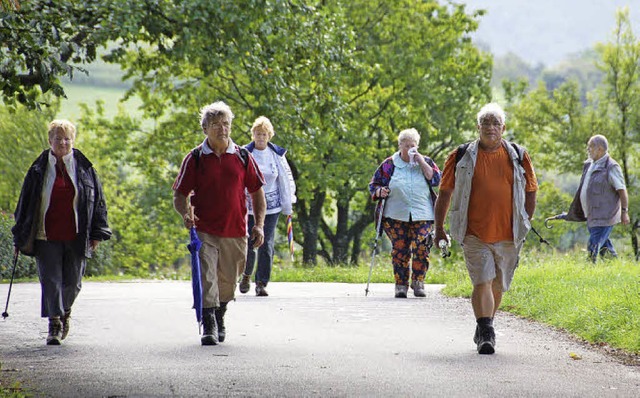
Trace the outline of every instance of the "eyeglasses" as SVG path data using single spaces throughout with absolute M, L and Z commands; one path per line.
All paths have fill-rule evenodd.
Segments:
M 214 128 L 229 128 L 231 124 L 229 121 L 223 121 L 219 122 L 212 122 L 208 123 L 208 126 Z
M 486 121 L 484 122 L 483 122 L 479 125 L 483 128 L 490 128 L 494 127 L 496 128 L 500 128 L 504 125 L 503 124 L 497 121 Z

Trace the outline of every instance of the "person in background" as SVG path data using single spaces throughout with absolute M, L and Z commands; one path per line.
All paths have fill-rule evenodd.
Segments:
M 229 106 L 221 101 L 217 101 L 200 109 L 200 125 L 206 137 L 202 143 L 187 154 L 183 161 L 173 186 L 174 193 L 173 202 L 175 210 L 179 213 L 187 230 L 195 226 L 202 245 L 199 251 L 203 294 L 203 330 L 201 340 L 201 345 L 214 345 L 225 340 L 227 331 L 224 322 L 228 302 L 233 300 L 237 281 L 245 266 L 247 245 L 245 188 L 249 193 L 254 205 L 255 223 L 251 229 L 250 238 L 254 248 L 261 246 L 264 238 L 265 199 L 263 190 L 264 180 L 252 156 L 233 142 L 231 138 L 231 127 L 234 116 Z
M 290 167 L 286 159 L 287 150 L 270 142 L 275 133 L 271 122 L 267 117 L 261 116 L 254 121 L 251 130 L 253 141 L 244 147 L 253 155 L 265 179 L 265 184 L 263 188 L 265 195 L 267 208 L 264 225 L 264 243 L 257 251 L 257 269 L 255 275 L 255 288 L 256 296 L 269 296 L 266 287 L 270 281 L 273 261 L 276 228 L 280 214 L 291 215 L 293 211 L 292 206 L 296 201 L 295 191 L 296 187 Z M 239 286 L 240 293 L 247 293 L 250 288 L 250 280 L 256 260 L 256 252 L 249 247 L 246 264 Z M 249 214 L 248 225 L 249 230 L 256 224 L 250 197 L 247 202 Z
M 608 253 L 613 257 L 617 257 L 617 253 L 609 237 L 614 225 L 621 222 L 625 225 L 629 224 L 629 203 L 623 174 L 620 165 L 608 154 L 608 139 L 602 135 L 594 135 L 589 139 L 587 147 L 588 159 L 584 163 L 580 183 L 566 218 L 569 221 L 586 221 L 589 233 L 588 251 L 590 260 L 595 263 L 599 254 L 603 257 Z
M 418 148 L 421 136 L 414 128 L 401 131 L 398 137 L 398 152 L 383 161 L 376 171 L 369 185 L 369 190 L 373 200 L 381 201 L 385 199 L 385 207 L 376 211 L 382 211 L 382 227 L 392 243 L 392 262 L 395 280 L 395 298 L 407 298 L 409 283 L 415 297 L 425 297 L 424 279 L 429 266 L 430 243 L 429 238 L 434 218 L 434 205 L 436 197 L 433 187 L 440 185 L 441 172 L 432 159 L 419 153 Z
M 12 230 L 16 255 L 20 252 L 26 255 L 35 256 L 41 288 L 41 316 L 50 320 L 46 345 L 59 345 L 69 334 L 72 307 L 81 289 L 87 258 L 91 257 L 100 241 L 109 240 L 112 234 L 107 222 L 107 209 L 100 181 L 92 163 L 77 149 L 73 147 L 76 136 L 76 128 L 69 120 L 54 120 L 48 126 L 48 140 L 50 148 L 42 152 L 29 169 L 24 180 L 15 213 L 15 225 Z
M 499 105 L 492 103 L 484 106 L 477 115 L 477 127 L 479 138 L 467 145 L 463 155 L 458 156 L 463 146 L 457 148 L 446 158 L 439 194 L 435 208 L 435 242 L 449 241 L 443 225 L 451 203 L 451 216 L 449 221 L 451 237 L 462 245 L 465 261 L 473 287 L 471 302 L 476 319 L 476 328 L 473 339 L 479 354 L 493 354 L 495 350 L 495 333 L 493 321 L 501 302 L 502 296 L 509 288 L 519 261 L 519 254 L 531 225 L 530 220 L 535 211 L 537 183 L 536 177 L 529 154 L 521 147 L 513 145 L 502 138 L 504 132 L 506 115 Z

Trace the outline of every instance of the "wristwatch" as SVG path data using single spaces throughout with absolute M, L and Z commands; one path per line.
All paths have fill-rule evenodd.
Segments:
M 622 207 L 621 210 L 621 212 L 625 212 L 626 214 L 628 212 L 628 208 L 626 207 Z

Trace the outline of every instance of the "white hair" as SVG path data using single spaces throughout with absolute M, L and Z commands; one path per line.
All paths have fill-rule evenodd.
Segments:
M 227 104 L 222 101 L 218 101 L 205 106 L 200 109 L 200 123 L 202 128 L 205 129 L 208 124 L 212 119 L 224 116 L 228 118 L 230 122 L 233 120 L 234 116 L 230 108 Z
M 420 139 L 420 135 L 418 131 L 414 128 L 409 128 L 411 129 L 406 129 L 401 131 L 398 136 L 398 144 L 407 139 L 413 140 L 417 143 L 415 144 L 419 144 Z
M 589 142 L 593 143 L 594 146 L 597 146 L 603 148 L 607 153 L 608 149 L 608 142 L 607 138 L 603 135 L 593 135 L 589 140 Z
M 484 119 L 488 117 L 488 116 L 492 116 L 496 118 L 502 124 L 504 124 L 506 119 L 506 115 L 504 111 L 501 106 L 496 103 L 489 103 L 481 108 L 477 115 L 477 124 L 480 125 Z

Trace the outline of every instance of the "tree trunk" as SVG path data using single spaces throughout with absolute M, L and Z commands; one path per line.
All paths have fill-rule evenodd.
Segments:
M 319 187 L 314 192 L 313 199 L 309 202 L 302 200 L 298 202 L 300 223 L 303 236 L 303 263 L 309 265 L 317 265 L 318 237 L 319 226 L 322 213 L 322 208 L 327 194 Z
M 332 241 L 333 249 L 333 264 L 337 265 L 346 263 L 348 258 L 350 239 L 348 227 L 349 219 L 349 199 L 339 200 L 337 204 L 337 223 L 335 235 Z

